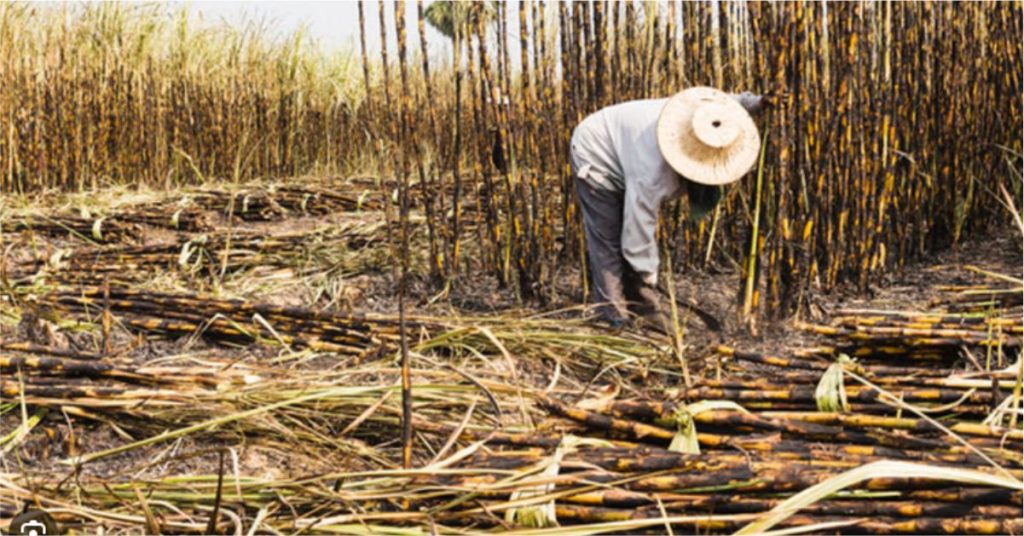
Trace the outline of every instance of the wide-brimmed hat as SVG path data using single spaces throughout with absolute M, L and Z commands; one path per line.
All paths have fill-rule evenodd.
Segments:
M 742 105 L 726 93 L 710 87 L 695 87 L 684 90 L 671 97 L 661 112 L 657 125 L 657 140 L 660 152 L 669 165 L 678 173 L 688 180 L 707 185 L 722 185 L 736 181 L 749 171 L 756 162 L 760 147 L 760 136 L 754 121 Z

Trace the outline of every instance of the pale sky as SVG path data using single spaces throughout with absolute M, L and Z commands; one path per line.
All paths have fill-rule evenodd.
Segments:
M 286 35 L 305 25 L 309 35 L 318 41 L 328 50 L 343 47 L 350 47 L 356 53 L 359 49 L 359 30 L 357 1 L 329 1 L 209 1 L 167 2 L 175 7 L 185 5 L 191 11 L 209 21 L 223 21 L 234 26 L 240 24 L 248 18 L 270 23 L 278 35 Z M 364 5 L 366 22 L 368 50 L 379 54 L 380 35 L 378 14 L 379 0 L 367 0 Z M 419 35 L 416 23 L 416 1 L 407 1 L 407 36 L 411 50 L 419 51 Z M 427 24 L 428 45 L 432 56 L 448 54 L 447 39 Z M 385 6 L 389 39 L 389 54 L 394 58 L 395 50 L 393 13 L 394 5 L 392 1 L 385 0 Z M 519 31 L 515 19 L 513 30 Z

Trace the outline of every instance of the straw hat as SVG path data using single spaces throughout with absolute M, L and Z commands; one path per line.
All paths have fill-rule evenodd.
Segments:
M 760 136 L 754 121 L 740 103 L 724 92 L 710 87 L 694 87 L 678 93 L 669 99 L 662 111 L 657 124 L 657 142 L 662 156 L 677 173 L 694 182 L 709 185 L 722 185 L 736 181 L 751 169 L 756 161 L 760 150 Z

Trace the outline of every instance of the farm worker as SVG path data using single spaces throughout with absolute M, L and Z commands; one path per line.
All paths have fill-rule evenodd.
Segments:
M 635 315 L 643 319 L 642 325 L 668 333 L 671 323 L 658 293 L 659 253 L 655 237 L 661 203 L 687 194 L 691 220 L 698 220 L 713 209 L 721 197 L 721 186 L 738 180 L 753 167 L 760 150 L 760 134 L 750 114 L 760 111 L 766 98 L 748 93 L 733 95 L 708 87 L 693 87 L 666 99 L 635 100 L 607 107 L 588 116 L 575 128 L 571 141 L 571 167 L 584 224 L 591 283 L 591 300 L 599 304 L 599 318 L 618 328 Z

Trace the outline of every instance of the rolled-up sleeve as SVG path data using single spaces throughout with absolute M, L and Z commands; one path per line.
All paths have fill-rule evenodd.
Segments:
M 653 286 L 657 284 L 659 261 L 659 253 L 656 238 L 659 210 L 665 194 L 657 189 L 641 187 L 642 185 L 633 184 L 628 186 L 625 191 L 623 222 L 621 241 L 623 256 L 635 271 L 647 285 Z

